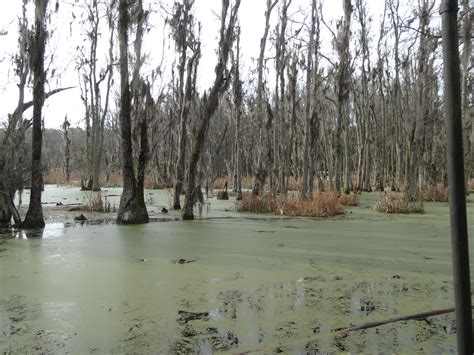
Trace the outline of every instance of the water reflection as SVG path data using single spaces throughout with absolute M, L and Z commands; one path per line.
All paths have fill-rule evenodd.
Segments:
M 15 238 L 20 239 L 42 239 L 44 234 L 44 229 L 36 229 L 32 230 L 19 230 L 15 232 Z

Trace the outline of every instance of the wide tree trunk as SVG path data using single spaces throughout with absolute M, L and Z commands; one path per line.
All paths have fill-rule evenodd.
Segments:
M 31 182 L 30 204 L 22 227 L 29 229 L 42 228 L 45 226 L 41 202 L 41 198 L 43 187 L 43 181 L 41 165 L 42 141 L 42 110 L 45 98 L 45 91 L 44 86 L 46 78 L 44 67 L 44 59 L 47 36 L 46 25 L 46 13 L 48 0 L 35 0 L 35 30 L 34 37 L 30 54 L 31 56 L 32 71 L 34 76 L 33 89 L 33 106 L 32 151 Z
M 128 8 L 129 4 L 129 0 L 120 0 L 119 5 L 119 27 L 120 59 L 121 92 L 120 103 L 120 115 L 123 163 L 123 189 L 117 219 L 117 223 L 122 224 L 134 224 L 147 223 L 149 219 L 143 195 L 143 188 L 139 185 L 134 173 L 132 136 L 131 105 L 131 98 L 129 78 L 128 59 L 128 40 L 129 18 Z

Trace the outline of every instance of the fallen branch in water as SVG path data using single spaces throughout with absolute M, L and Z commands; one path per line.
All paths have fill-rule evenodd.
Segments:
M 345 328 L 336 329 L 335 332 L 336 335 L 348 333 L 354 331 L 363 330 L 377 327 L 383 325 L 396 322 L 410 320 L 422 320 L 426 318 L 446 314 L 455 312 L 455 308 L 448 308 L 446 309 L 435 310 L 413 314 L 412 315 L 402 316 L 385 320 L 366 323 L 358 326 L 353 326 Z
M 352 326 L 344 328 L 340 328 L 333 330 L 333 332 L 324 334 L 320 334 L 316 337 L 315 337 L 310 340 L 320 339 L 324 337 L 341 335 L 349 333 L 355 331 L 363 330 L 373 328 L 383 325 L 397 322 L 401 321 L 412 320 L 422 320 L 426 318 L 446 314 L 452 313 L 456 310 L 453 308 L 447 308 L 445 309 L 441 309 L 418 313 L 410 315 L 402 316 L 385 320 L 366 323 L 358 326 Z M 272 352 L 280 348 L 284 345 L 280 344 L 279 347 L 266 348 L 254 349 L 236 353 L 240 355 L 246 354 L 266 352 Z M 306 342 L 310 339 L 306 339 L 305 342 Z M 474 309 L 474 305 L 472 308 Z

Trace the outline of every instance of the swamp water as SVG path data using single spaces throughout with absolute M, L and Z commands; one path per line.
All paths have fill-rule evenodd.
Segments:
M 336 336 L 334 329 L 453 306 L 448 209 L 446 204 L 427 204 L 425 215 L 389 216 L 376 213 L 372 208 L 376 194 L 362 195 L 361 206 L 348 208 L 345 216 L 328 219 L 311 219 L 248 215 L 232 212 L 234 202 L 212 201 L 212 209 L 203 219 L 191 222 L 173 221 L 136 226 L 63 224 L 51 222 L 41 234 L 16 236 L 6 235 L 0 241 L 0 353 L 193 353 L 246 352 L 275 353 L 360 352 L 455 353 L 456 336 L 453 314 L 390 324 L 371 329 Z M 155 191 L 155 205 L 166 204 L 166 192 Z M 470 218 L 474 210 L 469 205 Z

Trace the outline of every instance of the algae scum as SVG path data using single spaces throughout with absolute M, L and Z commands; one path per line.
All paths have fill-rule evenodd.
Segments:
M 180 353 L 259 352 L 263 353 L 370 352 L 455 352 L 455 327 L 453 314 L 390 324 L 367 330 L 338 335 L 335 330 L 357 324 L 453 306 L 448 211 L 446 204 L 428 204 L 424 216 L 388 216 L 375 213 L 371 208 L 375 195 L 364 195 L 359 207 L 350 208 L 345 216 L 332 219 L 290 219 L 271 216 L 259 217 L 231 212 L 232 204 L 211 200 L 213 208 L 203 220 L 191 222 L 175 221 L 138 226 L 96 225 L 78 225 L 66 228 L 61 224 L 49 224 L 39 238 L 12 237 L 6 234 L 0 241 L 0 353 L 40 352 L 45 353 Z M 156 192 L 158 198 L 165 199 L 163 193 Z

